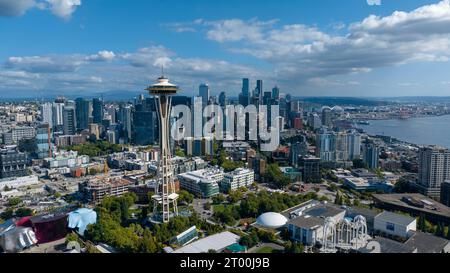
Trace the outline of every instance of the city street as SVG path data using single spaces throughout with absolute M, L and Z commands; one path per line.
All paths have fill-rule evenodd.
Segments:
M 192 204 L 194 211 L 195 211 L 199 214 L 201 218 L 208 220 L 212 217 L 213 213 L 213 209 L 212 202 L 210 199 L 194 199 L 193 203 Z M 210 204 L 211 202 L 211 210 L 206 210 L 204 209 L 204 205 L 209 202 Z

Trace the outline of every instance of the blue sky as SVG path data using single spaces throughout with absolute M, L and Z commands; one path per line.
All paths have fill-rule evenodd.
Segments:
M 239 0 L 216 1 L 202 0 L 0 0 L 0 97 L 25 96 L 50 96 L 58 94 L 89 96 L 99 93 L 141 91 L 157 77 L 162 64 L 172 80 L 181 86 L 185 95 L 194 95 L 200 82 L 208 82 L 214 95 L 224 90 L 232 96 L 240 92 L 241 77 L 250 77 L 254 85 L 258 78 L 264 79 L 266 92 L 277 84 L 284 92 L 299 96 L 383 96 L 450 95 L 449 59 L 450 55 L 450 1 L 382 0 L 380 5 L 368 5 L 367 0 L 280 0 Z

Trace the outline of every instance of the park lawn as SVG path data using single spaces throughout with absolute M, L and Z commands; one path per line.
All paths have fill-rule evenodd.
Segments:
M 213 205 L 212 207 L 214 212 L 223 212 L 225 210 L 225 206 L 222 204 L 218 205 Z
M 266 246 L 264 247 L 263 247 L 256 252 L 256 253 L 260 254 L 264 254 L 277 253 L 278 251 L 270 247 Z

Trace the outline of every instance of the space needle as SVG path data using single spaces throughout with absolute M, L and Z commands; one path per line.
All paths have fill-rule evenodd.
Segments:
M 161 76 L 156 84 L 152 85 L 145 90 L 149 90 L 149 94 L 154 96 L 155 100 L 159 124 L 159 135 L 160 155 L 158 164 L 157 179 L 157 185 L 155 189 L 155 193 L 152 198 L 154 204 L 153 213 L 155 222 L 161 222 L 159 216 L 162 216 L 162 222 L 165 223 L 169 222 L 171 217 L 178 215 L 177 201 L 178 195 L 175 190 L 175 186 L 174 181 L 169 140 L 170 135 L 169 122 L 171 111 L 172 96 L 178 93 L 179 87 L 170 83 L 168 78 Z M 160 208 L 162 208 L 162 212 L 161 214 Z

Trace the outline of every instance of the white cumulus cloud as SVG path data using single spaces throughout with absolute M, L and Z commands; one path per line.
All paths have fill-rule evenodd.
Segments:
M 82 4 L 80 0 L 47 0 L 50 5 L 50 11 L 57 16 L 58 16 L 65 19 L 70 19 L 71 16 L 73 12 L 75 12 L 76 8 Z
M 37 56 L 15 56 L 7 58 L 2 67 L 0 64 L 0 91 L 23 89 L 23 92 L 30 92 L 30 83 L 36 88 L 48 92 L 52 91 L 56 94 L 67 94 L 97 91 L 97 92 L 121 90 L 141 90 L 159 76 L 163 64 L 166 74 L 182 87 L 184 94 L 191 95 L 199 82 L 210 82 L 216 89 L 225 90 L 231 86 L 239 86 L 242 75 L 264 78 L 258 70 L 248 66 L 240 65 L 222 60 L 199 58 L 186 58 L 179 56 L 174 52 L 162 46 L 154 45 L 133 51 L 117 54 L 111 51 L 104 50 L 94 54 L 47 55 Z
M 81 0 L 0 0 L 0 16 L 12 17 L 24 15 L 28 10 L 35 8 L 42 10 L 48 10 L 55 15 L 64 19 L 70 19 L 72 14 L 76 11 L 77 7 L 81 6 L 82 3 Z
M 109 61 L 113 60 L 116 56 L 116 54 L 112 51 L 102 50 L 104 51 L 100 51 L 96 54 L 91 55 L 86 58 L 86 60 L 91 61 Z
M 20 16 L 24 14 L 27 10 L 36 6 L 36 4 L 35 0 L 0 0 L 0 16 L 8 16 L 6 17 Z
M 396 11 L 387 16 L 381 16 L 371 15 L 361 21 L 352 23 L 340 35 L 327 33 L 316 27 L 302 24 L 279 25 L 277 21 L 266 22 L 255 20 L 244 21 L 239 19 L 231 19 L 211 22 L 203 21 L 201 25 L 206 26 L 205 37 L 223 44 L 229 42 L 240 42 L 239 44 L 229 43 L 227 48 L 235 53 L 249 55 L 272 64 L 274 71 L 292 85 L 323 77 L 369 72 L 379 68 L 396 66 L 414 62 L 448 62 L 450 58 L 450 0 L 443 0 L 437 3 L 423 6 L 411 11 Z

